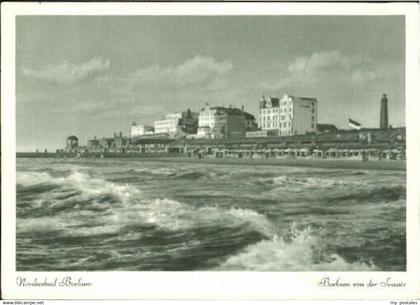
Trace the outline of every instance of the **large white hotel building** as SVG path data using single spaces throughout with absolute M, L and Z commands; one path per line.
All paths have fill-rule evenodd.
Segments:
M 276 131 L 279 136 L 283 136 L 300 134 L 304 134 L 308 132 L 315 132 L 317 125 L 317 113 L 318 103 L 316 98 L 298 97 L 285 94 L 282 98 L 272 97 L 268 98 L 268 99 L 263 96 L 260 101 L 258 124 L 261 130 L 265 130 Z

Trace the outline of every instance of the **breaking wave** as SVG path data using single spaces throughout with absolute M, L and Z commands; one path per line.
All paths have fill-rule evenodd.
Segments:
M 348 262 L 342 257 L 335 253 L 327 253 L 323 246 L 323 242 L 321 237 L 313 232 L 309 226 L 299 230 L 294 223 L 291 226 L 291 233 L 284 234 L 283 236 L 274 235 L 269 239 L 250 245 L 244 250 L 235 255 L 230 257 L 217 268 L 220 270 L 238 270 L 261 271 L 371 271 L 379 269 L 371 262 L 369 263 L 355 262 Z
M 405 187 L 400 185 L 372 183 L 367 188 L 361 180 L 372 173 L 352 172 L 354 177 L 305 174 L 303 170 L 279 175 L 279 171 L 255 172 L 256 179 L 250 179 L 251 172 L 203 168 L 171 167 L 165 168 L 107 167 L 97 171 L 82 168 L 70 169 L 63 166 L 57 169 L 43 167 L 39 170 L 17 172 L 17 241 L 25 246 L 18 248 L 19 261 L 27 271 L 32 267 L 25 259 L 31 257 L 43 262 L 40 266 L 49 266 L 49 270 L 70 268 L 83 270 L 87 263 L 94 270 L 156 270 L 176 268 L 183 270 L 189 266 L 202 270 L 299 271 L 360 271 L 383 270 L 384 264 L 377 260 L 377 250 L 384 242 L 372 245 L 364 242 L 368 237 L 375 241 L 386 238 L 382 220 L 396 221 L 392 228 L 396 232 L 403 232 L 405 222 L 398 223 L 405 210 Z M 64 259 L 49 263 L 48 257 L 53 252 Z M 76 258 L 69 253 L 76 247 L 83 250 Z M 367 216 L 383 214 L 372 222 Z M 187 194 L 181 194 L 180 190 L 187 190 Z M 212 189 L 213 178 L 217 183 Z M 384 232 L 383 238 L 376 232 Z M 357 247 L 354 254 L 350 249 Z M 225 183 L 230 186 L 224 190 Z M 263 186 L 254 181 L 259 180 Z
M 63 230 L 62 235 L 89 234 L 96 234 L 116 232 L 131 224 L 140 224 L 153 225 L 166 230 L 179 230 L 210 226 L 233 227 L 241 226 L 246 224 L 248 229 L 257 230 L 266 235 L 270 235 L 270 222 L 262 215 L 247 209 L 235 208 L 225 209 L 217 206 L 205 206 L 197 207 L 173 200 L 162 198 L 155 199 L 144 196 L 142 191 L 129 185 L 121 185 L 101 179 L 91 177 L 87 174 L 74 171 L 66 178 L 54 178 L 47 174 L 33 173 L 26 173 L 18 176 L 18 184 L 30 187 L 48 184 L 61 186 L 61 190 L 54 189 L 39 206 L 50 209 L 58 206 L 61 208 L 58 212 L 68 211 L 70 213 L 60 215 L 60 219 L 53 217 L 38 217 L 19 222 L 18 227 L 19 232 Z M 76 229 L 83 224 L 83 216 L 92 217 L 94 213 L 97 218 L 91 222 L 99 228 L 95 230 Z M 83 212 L 77 211 L 79 217 L 74 217 L 75 207 L 75 201 Z M 104 213 L 91 209 L 92 205 L 102 207 Z M 70 208 L 66 210 L 66 204 Z
M 347 181 L 336 179 L 328 179 L 312 177 L 298 177 L 282 175 L 272 179 L 272 183 L 279 186 L 286 186 L 290 187 L 297 186 L 301 186 L 309 188 L 328 188 L 340 186 L 351 185 L 358 185 L 358 182 L 351 181 Z
M 86 173 L 80 172 L 74 169 L 69 176 L 60 178 L 54 177 L 47 173 L 27 172 L 17 173 L 17 186 L 29 187 L 44 184 L 54 185 L 64 187 L 69 187 L 81 192 L 81 196 L 97 197 L 102 195 L 111 194 L 117 196 L 125 203 L 132 195 L 140 192 L 139 190 L 128 185 L 120 185 L 98 178 L 92 177 Z

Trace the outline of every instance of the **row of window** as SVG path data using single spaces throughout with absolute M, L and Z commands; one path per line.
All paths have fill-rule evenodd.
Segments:
M 278 120 L 279 116 L 275 115 L 273 116 L 265 116 L 261 117 L 261 121 L 265 121 Z M 281 115 L 280 117 L 280 121 L 282 121 L 286 120 L 286 116 L 285 115 Z
M 284 122 L 283 124 L 276 122 L 272 122 L 274 123 L 265 123 L 261 124 L 261 128 L 263 129 L 280 128 L 278 129 L 285 128 L 289 128 L 291 127 L 291 123 L 289 122 Z M 316 124 L 312 123 L 311 126 L 312 129 L 314 129 Z
M 274 107 L 276 108 L 262 109 L 261 110 L 261 114 L 264 115 L 264 114 L 279 113 L 277 112 L 284 113 L 282 112 L 286 113 L 287 111 L 292 112 L 292 107 L 289 108 L 285 107 L 280 107 L 282 108 Z
M 261 121 L 265 121 L 278 120 L 279 116 L 275 115 L 273 116 L 265 116 L 261 117 Z M 286 116 L 282 115 L 280 117 L 280 121 L 282 121 L 286 120 Z M 313 114 L 311 117 L 312 122 L 316 121 L 315 120 L 315 118 Z
M 271 123 L 270 122 L 266 123 L 262 123 L 262 125 L 261 125 L 263 129 L 278 128 L 284 128 L 291 127 L 291 122 L 285 122 L 281 123 L 279 122 L 275 122 Z

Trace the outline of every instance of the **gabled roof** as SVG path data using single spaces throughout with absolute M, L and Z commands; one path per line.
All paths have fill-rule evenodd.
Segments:
M 243 112 L 244 115 L 247 120 L 255 120 L 255 116 L 247 112 Z
M 274 97 L 270 96 L 268 100 L 263 96 L 261 100 L 261 101 L 263 104 L 264 105 L 263 108 L 266 108 L 267 103 L 271 103 L 271 107 L 279 107 L 280 103 L 280 98 L 276 97 Z

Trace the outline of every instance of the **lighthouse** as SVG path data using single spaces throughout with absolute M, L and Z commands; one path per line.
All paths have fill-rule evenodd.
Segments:
M 381 101 L 380 120 L 380 124 L 379 128 L 382 129 L 387 129 L 388 127 L 388 100 L 386 94 L 383 94 Z

